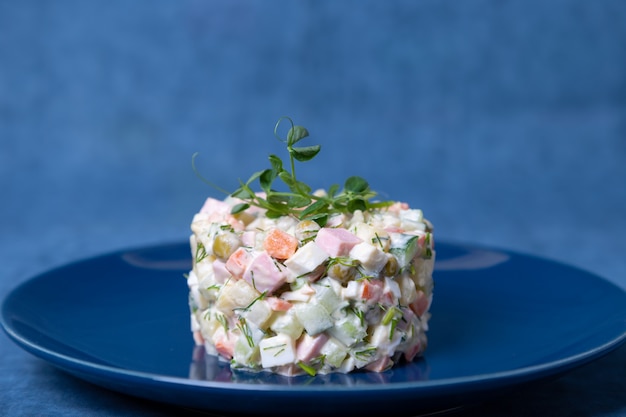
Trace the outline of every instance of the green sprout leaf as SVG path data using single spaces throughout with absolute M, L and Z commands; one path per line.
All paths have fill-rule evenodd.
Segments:
M 294 145 L 301 140 L 309 136 L 307 129 L 301 126 L 295 126 L 291 120 L 287 118 L 292 125 L 288 133 L 287 139 L 287 143 L 290 147 Z M 279 120 L 278 126 L 281 120 Z
M 276 175 L 281 172 L 283 171 L 283 167 L 282 160 L 277 156 L 273 154 L 269 156 L 269 160 L 272 167 L 272 169 Z
M 316 214 L 325 214 L 324 211 L 327 210 L 328 205 L 327 201 L 323 200 L 319 200 L 309 205 L 301 212 L 301 216 L 304 218 L 308 218 L 313 215 Z
M 348 211 L 352 213 L 358 210 L 364 211 L 367 210 L 367 206 L 366 202 L 362 199 L 358 198 L 355 199 L 348 202 L 346 207 Z
M 314 145 L 316 146 L 300 147 L 295 147 L 290 149 L 290 154 L 297 160 L 301 162 L 305 162 L 312 159 L 319 153 L 321 149 L 321 145 Z
M 272 184 L 276 177 L 276 173 L 274 170 L 270 169 L 265 169 L 267 170 L 263 171 L 259 177 L 259 180 L 261 188 L 267 193 L 271 192 L 271 188 Z
M 347 179 L 344 186 L 346 191 L 356 193 L 363 193 L 369 189 L 369 185 L 366 180 L 360 177 L 356 176 L 352 176 Z
M 239 203 L 232 208 L 231 214 L 237 214 L 242 212 L 246 210 L 250 207 L 250 204 L 246 203 Z

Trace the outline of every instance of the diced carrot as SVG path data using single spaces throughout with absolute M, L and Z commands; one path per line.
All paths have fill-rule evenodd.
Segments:
M 383 293 L 384 285 L 382 281 L 373 279 L 374 280 L 364 280 L 362 287 L 361 298 L 368 300 L 371 300 L 375 302 L 379 300 Z
M 288 233 L 276 228 L 274 228 L 268 232 L 263 243 L 264 248 L 270 256 L 276 259 L 287 259 L 293 255 L 296 251 L 298 246 L 298 241 L 295 237 Z
M 290 302 L 277 297 L 269 297 L 268 296 L 267 301 L 272 311 L 287 311 L 293 306 Z

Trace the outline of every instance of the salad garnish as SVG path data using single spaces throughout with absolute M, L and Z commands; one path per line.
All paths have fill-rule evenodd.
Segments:
M 229 192 L 214 184 L 199 173 L 195 161 L 199 153 L 197 151 L 192 157 L 192 167 L 195 174 L 203 181 L 216 190 L 243 201 L 232 208 L 231 214 L 238 214 L 253 206 L 265 209 L 267 218 L 277 218 L 283 216 L 292 216 L 300 220 L 313 220 L 321 226 L 325 225 L 330 216 L 337 213 L 353 213 L 358 210 L 364 211 L 376 208 L 381 208 L 391 205 L 393 201 L 371 201 L 378 194 L 371 189 L 368 182 L 360 176 L 351 176 L 345 180 L 342 190 L 338 184 L 331 185 L 326 192 L 314 192 L 310 186 L 296 177 L 296 162 L 304 162 L 312 160 L 321 151 L 321 145 L 295 146 L 310 135 L 304 126 L 295 125 L 291 118 L 285 116 L 280 118 L 275 125 L 274 132 L 275 137 L 286 145 L 289 158 L 289 170 L 285 169 L 285 164 L 281 158 L 273 154 L 269 155 L 270 168 L 255 172 L 244 182 L 240 180 L 240 186 L 234 192 Z M 281 138 L 278 133 L 280 125 L 286 120 L 290 125 L 286 138 Z M 251 185 L 258 180 L 262 193 L 255 192 Z M 287 190 L 279 190 L 275 188 L 278 179 Z

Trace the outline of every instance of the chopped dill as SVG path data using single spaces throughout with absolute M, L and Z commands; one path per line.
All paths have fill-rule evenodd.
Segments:
M 370 346 L 358 351 L 356 351 L 353 353 L 356 358 L 363 360 L 367 360 L 374 356 L 376 354 L 377 348 L 373 346 Z
M 314 367 L 307 364 L 302 361 L 298 361 L 297 364 L 298 366 L 310 376 L 314 377 L 317 373 L 317 371 Z
M 229 328 L 227 320 L 224 314 L 215 313 L 214 318 L 220 323 L 224 329 L 225 332 L 228 333 Z
M 384 246 L 382 242 L 382 239 L 388 240 L 387 239 L 389 238 L 381 238 L 378 234 L 379 233 L 375 233 L 375 237 L 371 239 L 373 244 L 379 243 L 377 244 L 380 246 L 381 250 L 384 250 Z
M 197 246 L 195 254 L 195 262 L 198 263 L 205 259 L 208 255 L 206 248 L 203 243 L 199 241 L 198 243 L 197 241 Z
M 240 318 L 237 324 L 237 327 L 245 338 L 249 346 L 249 347 L 253 348 L 254 346 L 254 341 L 252 337 L 251 331 L 244 317 Z
M 234 307 L 233 312 L 246 312 L 250 310 L 250 309 L 257 301 L 262 300 L 267 296 L 268 291 L 264 291 L 257 297 L 249 303 L 246 307 L 241 307 L 235 308 Z
M 359 318 L 360 324 L 362 326 L 364 325 L 365 321 L 365 314 L 363 311 L 358 308 L 354 306 L 353 306 L 349 308 L 352 310 L 351 311 Z
M 284 344 L 280 344 L 269 346 L 267 346 L 263 348 L 264 351 L 274 349 L 282 348 L 286 347 L 286 343 L 282 343 Z

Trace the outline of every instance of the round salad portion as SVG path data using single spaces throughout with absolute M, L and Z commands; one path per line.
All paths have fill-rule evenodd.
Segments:
M 193 337 L 197 345 L 203 345 L 207 352 L 230 362 L 232 368 L 256 371 L 266 370 L 284 375 L 342 373 L 363 370 L 382 372 L 402 361 L 412 361 L 426 350 L 429 312 L 433 294 L 433 273 L 435 258 L 433 227 L 420 210 L 401 202 L 372 200 L 376 194 L 362 177 L 350 176 L 340 191 L 338 184 L 315 192 L 295 175 L 295 162 L 307 162 L 317 156 L 321 146 L 295 146 L 310 133 L 287 118 L 280 118 L 274 129 L 275 136 L 286 144 L 289 157 L 288 165 L 275 155 L 269 155 L 271 167 L 255 173 L 224 199 L 208 198 L 191 223 L 190 243 L 194 266 L 187 276 Z M 284 140 L 278 134 L 278 128 L 286 119 L 291 126 Z M 223 191 L 199 175 L 193 164 L 197 175 L 219 191 Z M 252 183 L 260 184 L 261 191 L 252 190 Z
M 433 291 L 432 274 L 435 256 L 432 226 L 419 211 L 399 202 L 380 209 L 333 215 L 323 227 L 311 220 L 301 220 L 291 217 L 267 218 L 262 209 L 249 209 L 243 214 L 231 214 L 232 208 L 241 201 L 231 198 L 222 201 L 209 198 L 192 222 L 190 242 L 194 265 L 187 278 L 190 291 L 191 326 L 196 344 L 203 344 L 208 352 L 231 362 L 232 367 L 253 370 L 267 370 L 285 375 L 348 372 L 358 369 L 384 371 L 400 360 L 411 361 L 425 350 L 427 343 L 426 334 Z

